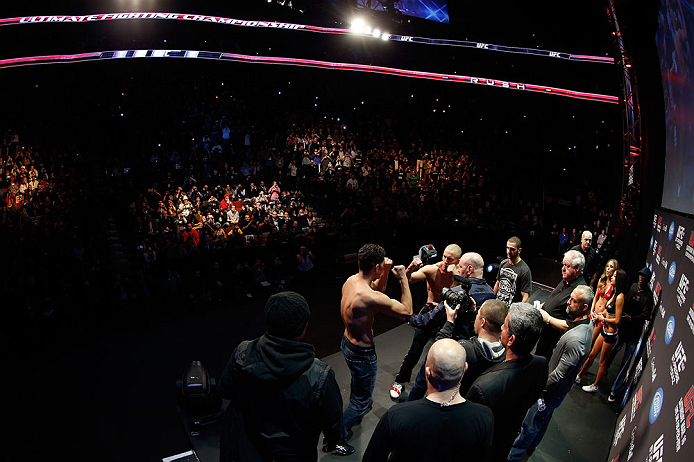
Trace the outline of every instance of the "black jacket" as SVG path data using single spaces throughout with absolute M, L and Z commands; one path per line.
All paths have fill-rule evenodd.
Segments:
M 626 295 L 623 314 L 628 314 L 631 318 L 629 321 L 622 316 L 619 328 L 619 335 L 626 341 L 637 342 L 642 333 L 644 321 L 650 316 L 654 303 L 653 294 L 647 287 L 643 290 L 639 290 L 639 283 L 633 283 Z
M 228 433 L 222 433 L 222 460 L 262 460 L 285 461 L 315 461 L 319 433 L 323 432 L 328 442 L 335 443 L 341 439 L 342 423 L 342 398 L 333 371 L 323 362 L 315 358 L 315 351 L 312 345 L 275 337 L 267 333 L 258 339 L 241 343 L 234 352 L 220 378 L 220 389 L 222 397 L 232 401 L 227 410 Z
M 492 453 L 489 462 L 505 461 L 514 441 L 518 434 L 523 420 L 529 408 L 539 397 L 546 384 L 548 373 L 548 363 L 544 357 L 530 355 L 524 358 L 500 363 L 490 367 L 482 373 L 470 388 L 465 397 L 471 401 L 486 405 L 491 409 L 494 415 L 494 433 Z

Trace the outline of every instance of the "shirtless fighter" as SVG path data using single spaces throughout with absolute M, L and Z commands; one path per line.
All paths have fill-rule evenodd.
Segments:
M 426 305 L 424 309 L 428 310 L 433 308 L 441 302 L 441 295 L 443 288 L 453 287 L 455 271 L 462 254 L 462 250 L 457 244 L 450 244 L 444 250 L 442 259 L 439 263 L 422 266 L 420 258 L 415 258 L 406 271 L 410 283 L 426 280 L 428 295 Z M 413 369 L 419 360 L 427 342 L 435 336 L 442 324 L 437 326 L 431 326 L 415 327 L 412 343 L 409 350 L 404 358 L 399 371 L 390 389 L 390 395 L 392 399 L 398 399 L 402 392 L 403 384 L 410 381 Z
M 373 332 L 374 315 L 379 312 L 406 320 L 412 314 L 412 300 L 405 266 L 393 266 L 393 261 L 385 257 L 385 250 L 380 246 L 373 244 L 366 244 L 359 249 L 358 257 L 359 273 L 348 278 L 342 289 L 341 314 L 345 327 L 341 348 L 351 375 L 350 401 L 343 414 L 344 431 L 343 440 L 347 440 L 349 431 L 371 407 L 373 390 L 376 382 L 377 366 Z M 402 292 L 401 301 L 394 300 L 382 293 L 386 287 L 390 270 L 400 281 Z

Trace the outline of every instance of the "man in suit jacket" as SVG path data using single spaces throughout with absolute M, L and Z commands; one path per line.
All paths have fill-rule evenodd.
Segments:
M 542 316 L 538 310 L 528 303 L 512 303 L 501 330 L 501 342 L 506 348 L 506 358 L 504 362 L 492 366 L 482 373 L 470 388 L 466 396 L 468 400 L 489 406 L 494 414 L 494 427 L 493 448 L 489 461 L 505 461 L 528 409 L 540 396 L 548 377 L 548 363 L 544 357 L 533 356 L 531 352 L 538 340 L 543 326 Z

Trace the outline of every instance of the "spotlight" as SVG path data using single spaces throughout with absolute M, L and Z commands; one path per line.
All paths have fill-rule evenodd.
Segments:
M 378 29 L 374 29 L 372 33 L 372 34 L 375 38 L 379 38 L 381 35 L 381 31 Z
M 385 41 L 389 40 L 391 36 L 391 34 L 389 33 L 384 33 L 381 35 L 381 39 Z
M 371 28 L 371 27 L 367 25 L 363 27 L 362 32 L 363 34 L 367 35 L 371 34 L 372 29 Z
M 363 19 L 359 18 L 355 18 L 357 19 L 354 19 L 351 25 L 351 28 L 352 32 L 357 33 L 361 33 L 361 32 L 366 25 Z
M 484 278 L 490 286 L 494 286 L 496 280 L 496 276 L 498 272 L 500 264 L 498 262 L 494 263 L 488 263 L 485 268 Z

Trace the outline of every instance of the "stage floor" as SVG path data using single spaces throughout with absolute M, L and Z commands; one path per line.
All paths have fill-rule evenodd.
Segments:
M 154 461 L 191 450 L 191 436 L 182 423 L 177 407 L 175 384 L 191 361 L 201 361 L 212 377 L 219 377 L 232 351 L 241 340 L 258 337 L 264 330 L 261 312 L 268 294 L 257 294 L 252 298 L 236 300 L 227 304 L 201 307 L 187 304 L 138 306 L 83 325 L 57 325 L 40 332 L 1 338 L 7 364 L 23 385 L 17 387 L 17 380 L 6 381 L 6 416 L 19 416 L 21 425 L 10 430 L 17 455 L 12 460 L 47 460 L 58 454 L 69 455 L 70 460 Z M 618 403 L 606 403 L 608 388 L 615 377 L 620 353 L 596 394 L 586 394 L 576 385 L 555 413 L 546 436 L 530 461 L 593 461 L 606 459 L 618 410 Z M 316 271 L 303 281 L 295 281 L 290 288 L 304 294 L 312 310 L 306 341 L 316 346 L 316 354 L 334 368 L 346 405 L 349 391 L 349 374 L 339 349 L 343 326 L 339 314 L 340 288 L 346 275 L 353 274 L 353 267 L 339 271 Z M 373 409 L 354 430 L 355 455 L 343 458 L 320 453 L 321 460 L 359 460 L 380 417 L 394 403 L 387 394 L 395 374 L 411 342 L 413 329 L 397 319 L 378 315 L 374 326 L 379 364 Z M 530 262 L 535 280 L 554 286 L 560 279 L 559 264 L 551 260 Z M 214 455 L 218 448 L 212 430 L 199 437 L 212 456 L 200 458 L 202 462 L 217 462 Z M 426 294 L 425 285 L 412 286 L 416 305 Z M 542 300 L 548 293 L 536 282 L 531 298 Z M 396 283 L 391 281 L 389 295 L 398 297 Z M 594 379 L 597 361 L 583 381 Z

